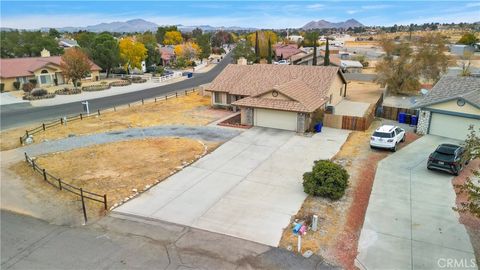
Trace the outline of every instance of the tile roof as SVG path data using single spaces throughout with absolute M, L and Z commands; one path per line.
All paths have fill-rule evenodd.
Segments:
M 303 51 L 299 49 L 297 45 L 293 45 L 289 44 L 290 45 L 280 45 L 274 46 L 274 49 L 276 57 L 282 57 L 283 59 L 287 59 L 294 55 L 299 54 L 297 53 L 302 53 Z
M 303 63 L 313 59 L 313 51 L 312 51 L 300 59 L 299 59 L 294 60 L 299 62 L 295 63 L 300 65 Z M 331 55 L 329 56 L 331 65 L 340 66 L 341 66 L 341 59 L 337 56 L 333 54 L 329 54 Z M 325 51 L 321 50 L 317 50 L 317 58 L 321 58 L 323 59 L 325 55 Z M 323 64 L 323 61 L 322 63 L 319 64 Z
M 424 98 L 423 100 L 416 104 L 415 103 L 415 108 L 419 108 L 448 101 L 453 99 L 462 98 L 471 104 L 479 108 L 480 108 L 480 77 L 461 77 L 443 76 L 435 85 L 431 90 Z
M 343 79 L 338 67 L 308 66 L 274 65 L 249 65 L 245 66 L 229 65 L 211 84 L 207 90 L 214 91 L 227 92 L 234 95 L 250 96 L 249 97 L 233 102 L 234 105 L 275 109 L 288 111 L 307 112 L 313 112 L 328 101 L 330 87 L 336 77 L 339 76 Z M 290 98 L 290 100 L 260 97 L 264 94 L 274 90 L 275 90 Z
M 208 91 L 227 92 L 234 95 L 251 96 L 273 89 L 273 87 L 282 85 L 293 80 L 299 80 L 311 88 L 326 96 L 330 86 L 338 74 L 345 81 L 343 75 L 338 67 L 334 67 L 297 65 L 269 65 L 265 64 L 247 65 L 241 65 L 229 64 L 213 81 L 206 90 Z
M 61 62 L 61 56 L 53 56 L 49 57 L 34 57 L 18 58 L 0 59 L 0 78 L 10 78 L 24 76 L 32 76 L 36 70 L 51 64 L 59 66 Z M 91 71 L 98 71 L 102 69 L 99 66 L 92 62 L 92 66 Z

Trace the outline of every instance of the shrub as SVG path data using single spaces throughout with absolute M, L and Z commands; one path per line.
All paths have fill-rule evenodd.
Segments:
M 81 87 L 82 83 L 81 81 L 78 81 L 75 83 L 76 87 Z
M 34 88 L 36 86 L 38 82 L 37 79 L 29 79 L 29 81 L 33 86 Z
M 307 194 L 329 198 L 334 200 L 338 200 L 343 196 L 348 185 L 348 180 L 349 176 L 347 172 L 343 167 L 328 160 L 315 161 L 311 172 L 306 172 L 303 176 L 303 182 L 304 190 Z
M 158 66 L 160 67 L 157 67 L 156 71 L 156 75 L 163 76 L 165 72 L 165 71 L 164 67 Z
M 4 92 L 5 83 L 4 85 L 4 83 L 0 83 L 0 92 Z
M 58 79 L 56 78 L 53 79 L 55 86 L 58 86 Z
M 16 90 L 19 90 L 21 85 L 22 84 L 18 81 L 14 81 L 16 82 L 13 82 L 13 85 Z
M 143 77 L 136 76 L 135 77 L 131 77 L 130 80 L 133 83 L 143 83 L 147 81 L 148 80 L 141 78 Z
M 24 83 L 22 86 L 22 90 L 27 93 L 31 92 L 33 90 L 34 86 L 31 82 L 27 82 L 29 83 Z
M 110 85 L 105 82 L 100 85 L 94 85 L 86 86 L 82 87 L 82 90 L 85 91 L 98 91 L 105 90 L 110 88 Z
M 117 68 L 113 68 L 111 71 L 112 74 L 127 74 L 126 70 L 124 68 L 118 67 Z
M 79 89 L 75 89 L 65 88 L 63 89 L 57 90 L 56 89 L 55 94 L 61 95 L 65 95 L 80 94 L 81 92 L 81 90 Z
M 100 84 L 102 85 L 106 85 L 109 83 L 106 81 L 101 81 Z
M 126 86 L 131 84 L 131 82 L 127 80 L 123 80 L 119 81 L 111 82 L 110 85 L 112 87 L 122 86 Z
M 48 94 L 48 91 L 44 89 L 35 89 L 33 90 L 32 90 L 30 94 L 35 97 L 37 97 L 44 96 Z

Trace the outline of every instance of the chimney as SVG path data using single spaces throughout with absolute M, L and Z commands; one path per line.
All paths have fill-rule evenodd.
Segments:
M 50 57 L 51 56 L 49 51 L 44 48 L 41 52 L 41 57 Z

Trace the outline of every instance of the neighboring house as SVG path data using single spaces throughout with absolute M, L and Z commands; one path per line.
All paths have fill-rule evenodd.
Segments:
M 163 66 L 167 66 L 168 65 L 175 60 L 174 46 L 164 46 L 159 48 L 161 56 Z
M 79 47 L 79 46 L 76 40 L 73 39 L 69 39 L 62 38 L 58 39 L 58 45 L 61 47 L 66 48 Z
M 13 84 L 16 80 L 22 84 L 28 82 L 32 79 L 36 79 L 38 87 L 54 85 L 56 79 L 58 84 L 64 84 L 66 80 L 63 75 L 60 66 L 61 60 L 61 56 L 50 56 L 49 51 L 44 50 L 41 57 L 12 58 L 8 59 L 0 59 L 0 75 L 1 83 L 4 83 L 4 91 L 11 91 L 16 90 Z M 92 62 L 91 73 L 86 79 L 98 80 L 101 68 Z
M 340 65 L 343 71 L 347 73 L 361 73 L 363 68 L 363 66 L 359 61 L 349 60 L 340 60 Z
M 475 125 L 476 129 L 480 127 L 480 78 L 476 77 L 461 77 L 443 76 L 435 85 L 432 89 L 414 108 L 420 109 L 417 131 L 420 134 L 431 134 L 461 140 L 465 140 L 469 132 L 468 129 L 470 125 Z
M 286 45 L 282 44 L 278 44 L 273 46 L 273 49 L 275 53 L 275 59 L 278 60 L 287 60 L 291 57 L 295 55 L 304 52 L 295 44 L 288 44 Z
M 295 65 L 309 65 L 307 66 L 313 65 L 313 51 L 309 53 L 300 58 L 298 58 L 291 64 Z M 339 67 L 341 66 L 341 61 L 339 57 L 338 56 L 338 50 L 333 51 L 331 49 L 329 58 L 330 60 L 330 65 L 331 65 Z M 325 51 L 321 50 L 317 50 L 317 65 L 323 65 L 325 53 Z
M 298 43 L 302 41 L 303 41 L 303 37 L 300 35 L 289 35 L 285 38 L 288 40 L 292 42 Z
M 342 100 L 346 90 L 346 81 L 341 70 L 337 67 L 311 66 L 276 65 L 237 65 L 229 64 L 204 91 L 212 92 L 212 105 L 226 107 L 240 108 L 242 124 L 296 131 L 302 133 L 308 129 L 312 121 L 312 114 L 325 109 L 327 105 L 336 105 Z

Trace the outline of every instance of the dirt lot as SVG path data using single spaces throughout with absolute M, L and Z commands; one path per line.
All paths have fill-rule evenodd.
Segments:
M 380 85 L 372 82 L 354 81 L 350 81 L 347 86 L 347 99 L 353 101 L 372 103 L 376 103 L 384 90 L 380 88 Z
M 217 147 L 219 143 L 205 143 L 195 140 L 183 138 L 158 138 L 117 142 L 76 149 L 71 151 L 55 153 L 37 157 L 36 162 L 39 166 L 44 168 L 51 174 L 59 177 L 66 182 L 98 194 L 107 194 L 109 207 L 152 186 L 165 178 L 175 171 L 197 159 L 206 151 L 210 152 Z M 33 175 L 30 167 L 23 161 L 13 165 L 11 169 L 26 181 L 31 182 L 32 177 L 37 181 L 36 189 L 54 189 L 50 185 L 46 184 L 38 174 Z M 55 195 L 55 200 L 68 201 L 71 196 L 69 192 L 59 191 Z M 90 209 L 96 209 L 96 213 L 102 213 L 102 205 L 98 203 L 90 203 Z
M 232 113 L 226 110 L 214 109 L 210 108 L 210 98 L 201 96 L 197 93 L 193 93 L 186 96 L 172 99 L 159 101 L 155 103 L 151 102 L 144 105 L 137 105 L 119 110 L 103 113 L 98 117 L 92 117 L 82 120 L 70 122 L 63 126 L 60 125 L 34 135 L 34 142 L 40 142 L 46 140 L 58 139 L 67 137 L 71 134 L 80 135 L 95 133 L 99 133 L 136 127 L 146 127 L 160 125 L 176 124 L 195 125 L 204 125 Z M 12 149 L 20 146 L 19 139 L 25 132 L 25 127 L 5 131 L 0 134 L 1 139 L 0 148 L 2 151 Z
M 475 256 L 477 259 L 477 264 L 480 264 L 480 219 L 476 218 L 471 214 L 463 211 L 460 215 L 460 222 L 465 225 L 465 227 L 470 237 L 471 242 L 474 250 Z M 461 185 L 465 183 L 468 177 L 474 177 L 472 172 L 475 168 L 480 169 L 480 160 L 474 160 L 463 170 L 459 176 L 453 179 L 453 183 L 454 187 L 457 185 Z M 459 188 L 455 188 L 457 193 L 457 197 L 456 201 L 457 207 L 460 207 L 462 203 L 467 201 L 467 193 L 459 193 Z
M 309 231 L 302 239 L 302 251 L 311 250 L 324 258 L 327 262 L 348 269 L 353 269 L 357 250 L 358 239 L 361 231 L 376 170 L 377 163 L 388 155 L 389 151 L 370 149 L 369 142 L 372 132 L 380 125 L 380 121 L 375 121 L 367 132 L 356 131 L 351 133 L 345 144 L 333 159 L 346 168 L 350 176 L 349 181 L 349 186 L 344 197 L 337 201 L 311 196 L 307 197 L 297 215 L 292 218 L 292 223 L 295 219 L 308 220 L 315 213 L 319 218 L 319 228 L 317 232 Z M 290 227 L 285 230 L 279 247 L 286 248 L 290 246 L 296 248 L 297 239 Z M 407 133 L 406 142 L 400 146 L 404 147 L 419 137 L 415 134 Z

